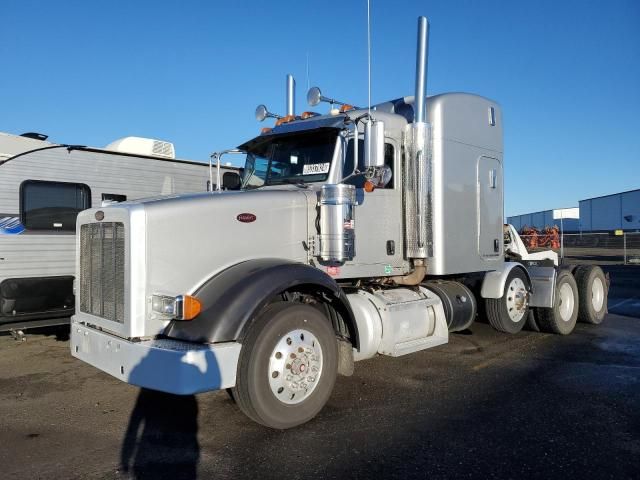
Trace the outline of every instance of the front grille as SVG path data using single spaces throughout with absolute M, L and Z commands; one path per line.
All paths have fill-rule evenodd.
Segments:
M 101 222 L 82 225 L 80 235 L 80 311 L 117 322 L 124 323 L 125 231 L 123 222 Z

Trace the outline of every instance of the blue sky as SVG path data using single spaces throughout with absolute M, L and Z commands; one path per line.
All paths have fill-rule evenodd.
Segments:
M 233 147 L 258 133 L 261 126 L 254 119 L 255 106 L 263 102 L 276 112 L 284 111 L 285 74 L 293 73 L 297 81 L 297 111 L 306 109 L 306 57 L 310 58 L 310 84 L 321 86 L 323 93 L 356 104 L 366 104 L 366 0 L 242 2 L 184 1 L 57 1 L 3 0 L 1 8 L 0 51 L 0 132 L 36 131 L 48 134 L 53 141 L 101 146 L 128 134 L 174 141 L 179 157 L 204 161 L 212 151 Z M 505 211 L 507 215 L 575 205 L 581 199 L 640 187 L 640 2 L 632 0 L 588 1 L 372 1 L 372 102 L 414 94 L 416 16 L 427 15 L 431 22 L 428 94 L 466 90 L 498 100 L 503 108 L 505 127 Z

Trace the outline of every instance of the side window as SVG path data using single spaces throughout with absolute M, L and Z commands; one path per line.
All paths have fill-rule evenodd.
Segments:
M 394 156 L 395 154 L 393 145 L 389 143 L 385 143 L 384 155 L 385 159 L 385 166 L 390 167 L 392 175 L 390 180 L 383 188 L 390 189 L 394 188 L 394 178 L 395 174 L 394 167 Z M 345 162 L 343 172 L 345 176 L 350 175 L 354 169 L 354 163 L 353 140 L 348 140 L 347 149 Z M 360 138 L 358 145 L 358 168 L 361 172 L 364 168 L 364 140 Z M 357 188 L 364 188 L 365 177 L 361 175 L 345 181 L 346 183 L 354 185 Z
M 393 145 L 389 143 L 385 143 L 384 152 L 384 159 L 385 166 L 390 167 L 392 175 L 391 178 L 384 188 L 393 189 L 395 184 L 394 179 L 395 175 L 394 166 L 394 160 L 395 154 Z
M 76 215 L 81 211 L 91 207 L 91 192 L 87 185 L 74 183 L 27 180 L 20 185 L 20 210 L 21 222 L 26 229 L 36 230 L 75 231 Z

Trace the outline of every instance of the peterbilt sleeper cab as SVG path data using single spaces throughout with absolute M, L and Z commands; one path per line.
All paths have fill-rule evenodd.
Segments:
M 528 253 L 514 229 L 503 226 L 503 150 L 501 109 L 496 102 L 476 95 L 453 93 L 425 97 L 427 21 L 419 18 L 416 95 L 380 103 L 369 110 L 346 106 L 327 115 L 288 113 L 260 135 L 237 148 L 247 155 L 241 190 L 166 197 L 83 211 L 77 218 L 77 311 L 72 323 L 71 354 L 130 384 L 177 394 L 229 388 L 239 408 L 254 421 L 273 428 L 289 428 L 310 420 L 321 410 L 331 394 L 337 374 L 352 375 L 355 362 L 379 355 L 400 356 L 447 343 L 449 332 L 469 328 L 477 314 L 477 301 L 484 301 L 490 324 L 502 332 L 517 333 L 527 321 L 539 323 L 539 329 L 569 334 L 578 318 L 598 324 L 606 312 L 606 282 L 599 269 L 585 266 L 574 272 L 560 266 L 555 252 Z M 323 100 L 337 104 L 313 88 L 308 96 L 312 106 Z M 590 295 L 587 308 L 578 311 L 579 295 Z M 257 117 L 268 117 L 266 108 L 260 108 Z

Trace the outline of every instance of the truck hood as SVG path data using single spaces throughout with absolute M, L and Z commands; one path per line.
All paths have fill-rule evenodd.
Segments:
M 104 328 L 128 338 L 153 336 L 162 332 L 168 322 L 151 317 L 151 296 L 155 294 L 173 296 L 193 293 L 209 279 L 233 265 L 254 259 L 271 258 L 307 263 L 309 259 L 305 246 L 309 239 L 309 224 L 313 229 L 313 219 L 309 219 L 309 212 L 315 212 L 316 191 L 294 189 L 264 189 L 248 191 L 183 195 L 142 200 L 86 210 L 78 214 L 77 256 L 78 274 L 80 279 L 81 252 L 87 245 L 90 261 L 95 263 L 97 271 L 85 276 L 86 281 L 100 290 L 102 276 L 107 279 L 123 270 L 124 282 L 124 302 L 125 324 L 92 316 L 92 321 Z M 106 241 L 101 237 L 94 242 L 91 236 L 94 230 L 84 229 L 85 224 L 120 224 L 124 256 L 124 269 L 120 266 L 116 240 Z M 103 267 L 105 257 L 108 265 Z M 81 311 L 79 300 L 76 305 Z
M 256 258 L 280 258 L 307 262 L 307 253 L 303 245 L 308 239 L 308 205 L 315 202 L 315 192 L 292 189 L 264 189 L 247 191 L 184 195 L 169 198 L 149 199 L 138 203 L 144 208 L 146 227 L 146 273 L 148 294 L 158 292 L 172 294 L 191 293 L 212 276 L 234 264 Z

